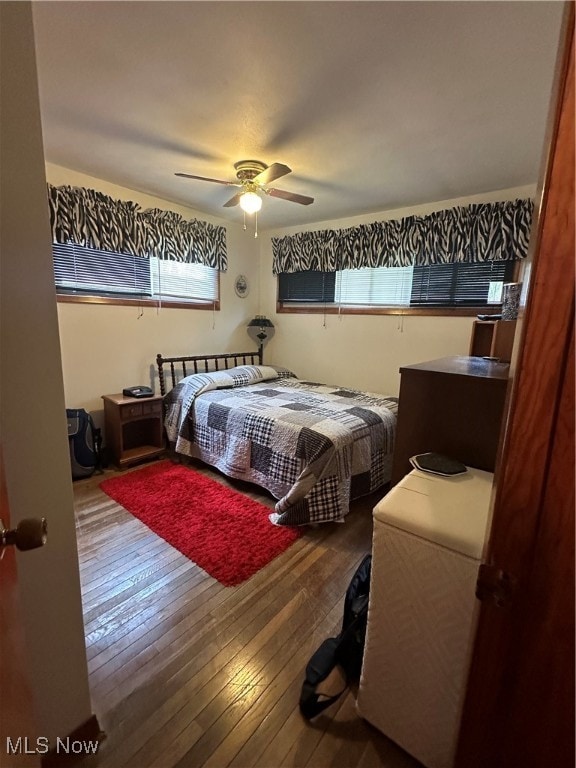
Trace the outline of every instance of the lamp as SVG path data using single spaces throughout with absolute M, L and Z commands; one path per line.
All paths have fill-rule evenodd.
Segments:
M 262 199 L 255 191 L 247 191 L 241 194 L 239 203 L 243 211 L 249 214 L 257 213 L 262 208 Z
M 263 359 L 263 346 L 273 337 L 275 330 L 273 323 L 266 317 L 262 315 L 256 315 L 249 323 L 247 329 L 248 334 L 253 341 L 258 345 L 258 350 L 261 363 Z

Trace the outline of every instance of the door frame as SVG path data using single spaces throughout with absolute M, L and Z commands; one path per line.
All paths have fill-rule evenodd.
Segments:
M 511 402 L 495 477 L 492 524 L 485 562 L 506 572 L 512 595 L 506 608 L 487 601 L 482 601 L 464 707 L 456 765 L 460 768 L 512 768 L 516 766 L 574 766 L 574 440 L 573 425 L 562 445 L 569 459 L 560 478 L 554 470 L 558 459 L 557 433 L 570 385 L 570 361 L 574 356 L 574 2 L 566 4 L 548 132 L 547 153 L 540 181 L 541 202 L 533 230 L 529 259 L 533 262 L 529 294 L 511 367 L 513 376 Z M 557 575 L 563 610 L 551 615 L 546 598 L 534 601 L 534 573 L 541 573 L 544 559 L 549 589 Z M 559 641 L 544 670 L 543 631 Z M 563 492 L 554 494 L 559 503 L 553 508 L 546 501 L 552 485 L 561 481 Z M 549 699 L 553 709 L 553 727 L 545 720 L 543 708 Z M 558 538 L 551 548 L 547 542 L 551 530 Z M 518 677 L 521 670 L 530 669 L 527 677 Z M 554 686 L 560 685 L 555 697 L 550 696 Z M 565 572 L 572 572 L 567 584 Z M 535 712 L 541 716 L 535 725 Z

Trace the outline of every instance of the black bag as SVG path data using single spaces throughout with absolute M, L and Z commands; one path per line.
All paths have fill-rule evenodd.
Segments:
M 85 409 L 66 409 L 72 478 L 77 479 L 90 477 L 96 469 L 100 469 L 101 429 L 96 428 L 90 414 Z
M 338 636 L 326 639 L 311 657 L 305 670 L 305 680 L 302 687 L 299 704 L 302 715 L 308 719 L 315 717 L 336 701 L 351 683 L 359 682 L 365 641 L 368 611 L 371 565 L 371 555 L 366 555 L 359 565 L 347 589 L 344 602 L 344 612 L 341 632 Z M 341 669 L 345 682 L 341 691 L 330 696 L 317 692 L 318 687 L 338 665 Z

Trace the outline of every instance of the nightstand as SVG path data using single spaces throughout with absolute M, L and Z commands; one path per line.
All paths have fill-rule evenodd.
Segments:
M 118 467 L 122 468 L 134 463 L 157 457 L 164 452 L 163 405 L 161 396 L 137 399 L 126 397 L 121 394 L 103 395 L 105 418 L 105 426 L 106 444 L 110 452 L 110 457 Z

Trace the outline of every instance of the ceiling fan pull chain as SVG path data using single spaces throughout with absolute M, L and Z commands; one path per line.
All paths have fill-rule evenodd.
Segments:
M 243 213 L 243 229 L 245 232 L 247 228 L 246 223 L 246 214 L 244 210 Z
M 255 212 L 255 232 L 254 237 L 257 238 L 258 238 L 258 214 L 259 213 Z

